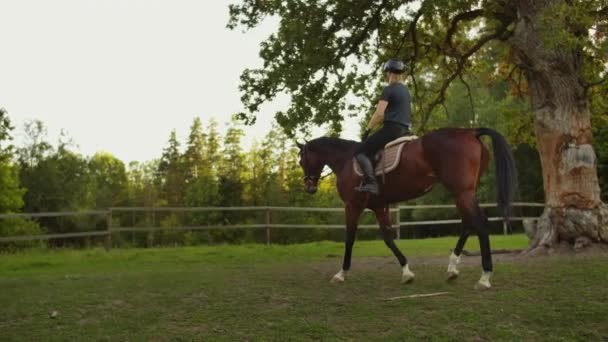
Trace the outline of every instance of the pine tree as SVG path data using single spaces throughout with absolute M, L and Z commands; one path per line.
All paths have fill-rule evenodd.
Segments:
M 206 139 L 207 152 L 205 162 L 206 167 L 205 171 L 209 173 L 212 178 L 217 180 L 219 166 L 221 159 L 221 148 L 220 144 L 221 140 L 221 137 L 218 131 L 218 124 L 216 120 L 212 118 L 210 121 L 207 129 L 208 133 Z
M 235 206 L 241 204 L 243 190 L 243 186 L 241 176 L 241 172 L 243 172 L 243 162 L 244 158 L 241 143 L 241 139 L 245 132 L 233 121 L 227 131 L 224 141 L 224 145 L 220 167 L 220 191 L 222 198 L 222 205 L 227 206 Z
M 178 206 L 183 205 L 184 189 L 184 165 L 182 156 L 180 153 L 180 145 L 177 139 L 176 131 L 172 130 L 168 143 L 163 152 L 158 169 L 162 186 L 163 196 L 169 206 Z
M 196 180 L 200 176 L 206 173 L 204 169 L 209 167 L 206 164 L 207 155 L 206 144 L 207 137 L 204 133 L 202 123 L 200 118 L 196 117 L 193 121 L 188 139 L 186 151 L 184 155 L 184 160 L 185 182 L 189 184 Z

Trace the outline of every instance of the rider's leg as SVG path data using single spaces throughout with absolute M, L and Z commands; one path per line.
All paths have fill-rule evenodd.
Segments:
M 355 154 L 355 158 L 359 164 L 364 175 L 363 178 L 363 184 L 355 189 L 358 191 L 371 193 L 376 195 L 379 193 L 378 184 L 375 175 L 375 169 L 373 160 L 377 152 L 384 147 L 386 138 L 385 139 L 386 131 L 384 127 L 367 138 L 357 150 Z
M 358 153 L 355 157 L 364 174 L 363 183 L 362 185 L 356 188 L 357 191 L 362 192 L 366 192 L 371 193 L 376 195 L 379 193 L 378 184 L 375 175 L 375 169 L 370 159 L 367 155 L 363 153 Z
M 367 192 L 375 194 L 379 193 L 377 181 L 375 175 L 375 169 L 373 164 L 373 160 L 377 152 L 384 148 L 387 143 L 399 137 L 402 133 L 402 128 L 389 123 L 384 125 L 380 130 L 372 135 L 362 143 L 355 153 L 355 157 L 361 167 L 364 174 L 363 185 L 355 189 L 358 191 L 363 192 Z

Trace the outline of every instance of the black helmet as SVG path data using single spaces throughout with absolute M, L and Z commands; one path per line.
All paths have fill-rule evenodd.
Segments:
M 390 59 L 384 63 L 383 70 L 383 72 L 389 72 L 399 74 L 403 73 L 405 70 L 405 66 L 403 62 L 399 60 L 395 59 Z

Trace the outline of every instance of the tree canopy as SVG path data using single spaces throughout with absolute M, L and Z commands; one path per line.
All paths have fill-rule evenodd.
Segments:
M 368 111 L 378 95 L 377 84 L 381 63 L 387 59 L 396 57 L 406 61 L 408 82 L 413 89 L 413 101 L 418 114 L 415 119 L 419 128 L 424 128 L 436 107 L 444 105 L 449 86 L 456 81 L 470 89 L 463 75 L 479 73 L 479 63 L 490 63 L 496 77 L 511 81 L 512 86 L 525 94 L 526 82 L 522 73 L 529 69 L 527 60 L 512 47 L 520 8 L 512 1 L 435 0 L 409 1 L 383 0 L 368 1 L 326 0 L 263 1 L 244 0 L 231 5 L 228 27 L 248 29 L 255 27 L 268 17 L 278 17 L 280 21 L 277 31 L 261 44 L 260 55 L 265 62 L 261 68 L 244 70 L 241 79 L 242 100 L 246 109 L 239 117 L 248 123 L 254 122 L 260 104 L 271 100 L 281 92 L 291 96 L 291 105 L 287 110 L 276 112 L 276 119 L 290 134 L 313 125 L 329 124 L 332 128 L 339 131 L 344 117 L 359 115 Z M 605 35 L 608 22 L 608 5 L 602 0 L 586 1 L 551 1 L 536 24 L 550 48 L 559 49 L 566 47 L 580 54 L 580 61 L 583 65 L 580 81 L 586 88 L 604 81 L 608 50 L 608 44 Z

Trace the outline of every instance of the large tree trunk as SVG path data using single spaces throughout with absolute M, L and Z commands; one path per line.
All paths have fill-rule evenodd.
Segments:
M 540 17 L 544 11 L 551 10 L 551 6 L 562 1 L 556 0 L 522 0 L 517 2 L 518 10 L 518 20 L 511 43 L 519 66 L 525 71 L 532 103 L 534 109 L 537 144 L 542 163 L 546 205 L 546 209 L 537 224 L 531 243 L 531 248 L 550 247 L 561 241 L 573 242 L 581 238 L 601 242 L 608 242 L 608 207 L 601 202 L 597 171 L 597 160 L 592 144 L 592 135 L 589 109 L 581 74 L 582 55 L 576 47 L 555 46 L 545 41 L 552 31 L 560 28 L 546 26 L 540 22 Z

